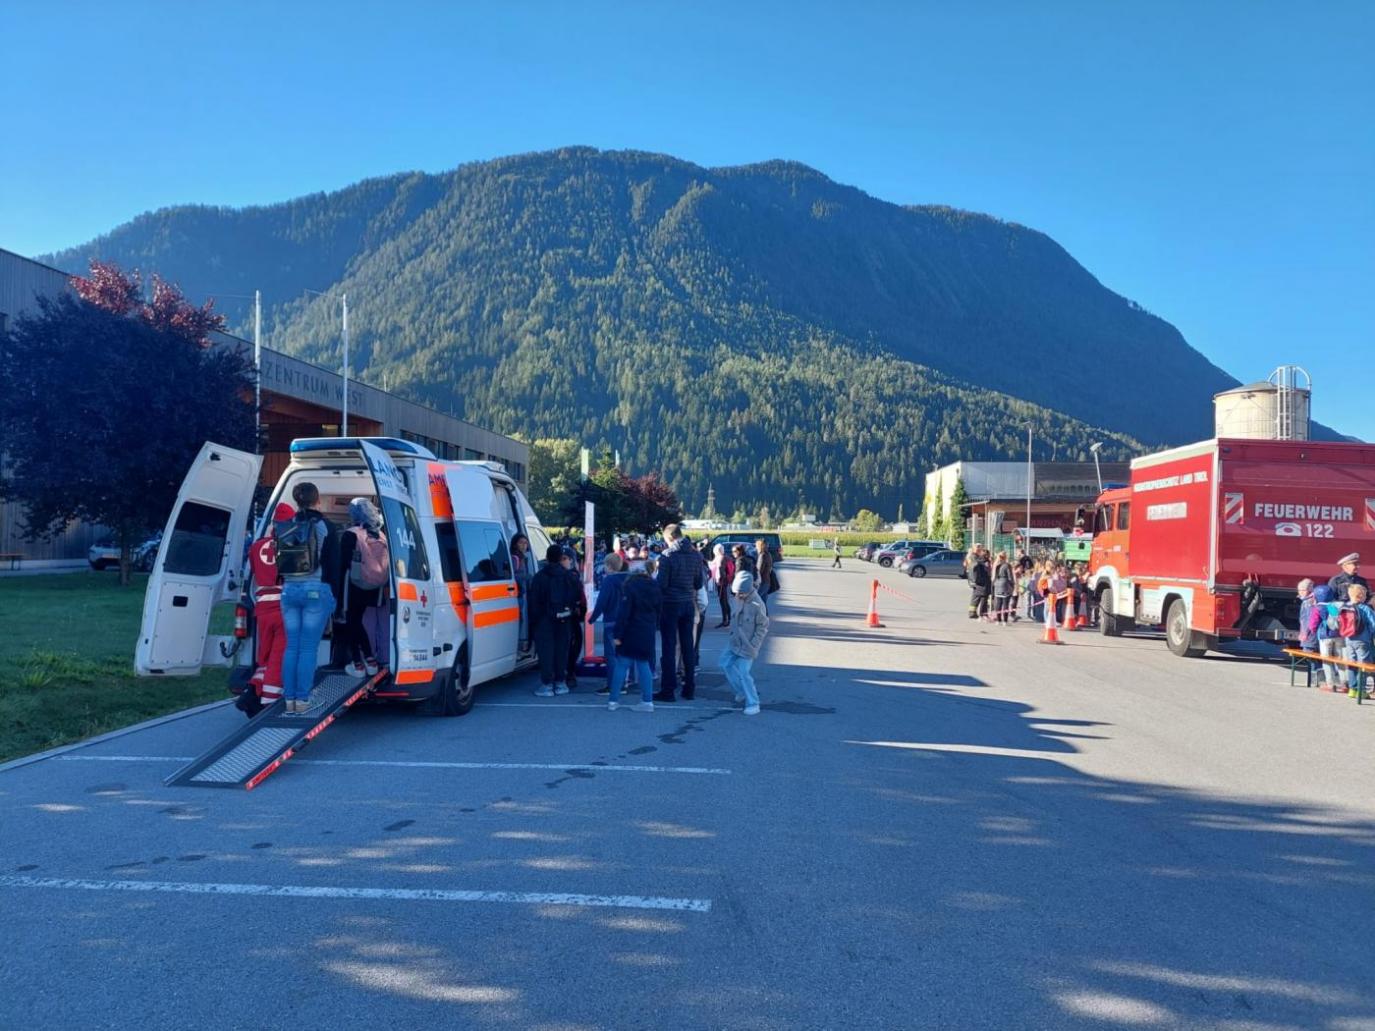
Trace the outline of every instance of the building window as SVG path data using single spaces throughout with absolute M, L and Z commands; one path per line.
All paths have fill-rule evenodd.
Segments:
M 484 458 L 482 452 L 469 448 L 465 449 L 465 457 L 467 460 L 480 461 Z

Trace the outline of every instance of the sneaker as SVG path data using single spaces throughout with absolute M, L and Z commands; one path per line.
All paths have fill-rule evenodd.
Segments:
M 695 699 L 695 688 L 693 689 L 686 689 L 682 691 L 681 696 L 682 700 L 687 701 L 691 701 Z
M 344 672 L 351 677 L 362 678 L 369 675 L 364 664 L 356 661 L 354 661 L 345 667 Z
M 609 685 L 606 685 L 599 688 L 596 692 L 596 694 L 601 695 L 609 695 L 610 691 Z
M 664 703 L 671 703 L 676 700 L 674 694 L 661 691 L 654 693 L 653 698 L 656 701 Z
M 1347 693 L 1347 697 L 1352 698 L 1358 698 L 1358 691 L 1353 688 L 1348 688 Z
M 619 707 L 619 703 L 615 701 L 609 701 L 607 704 L 608 711 L 616 711 Z
M 654 706 L 652 702 L 644 702 L 642 701 L 633 707 L 635 712 L 645 713 L 654 712 Z
M 757 704 L 752 706 L 746 706 L 743 710 L 743 715 L 748 716 L 760 715 L 760 708 Z
M 534 693 L 535 697 L 550 698 L 554 697 L 554 691 L 550 685 L 542 684 Z
M 746 697 L 742 694 L 734 694 L 733 699 L 736 704 L 740 704 L 746 701 Z
M 555 695 L 565 695 L 570 693 L 569 688 L 566 684 L 558 684 L 553 687 L 552 693 Z
M 374 659 L 370 658 L 365 660 L 364 664 L 365 672 L 368 677 L 376 676 L 380 671 L 380 666 Z

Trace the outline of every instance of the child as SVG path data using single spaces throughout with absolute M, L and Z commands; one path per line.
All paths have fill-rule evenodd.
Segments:
M 1372 660 L 1372 641 L 1375 637 L 1375 612 L 1367 603 L 1368 591 L 1365 585 L 1351 582 L 1348 586 L 1348 604 L 1342 606 L 1338 616 L 1338 625 L 1344 639 L 1344 657 L 1349 661 L 1368 663 Z M 1366 675 L 1362 670 L 1348 668 L 1348 695 L 1352 697 L 1369 698 L 1364 686 Z
M 1334 592 L 1328 585 L 1324 584 L 1315 587 L 1312 596 L 1313 604 L 1308 614 L 1308 621 L 1311 631 L 1311 636 L 1316 645 L 1315 650 L 1325 657 L 1334 658 L 1338 656 L 1343 642 L 1337 631 L 1337 606 L 1333 604 Z M 1339 667 L 1331 664 L 1325 664 L 1320 667 L 1320 675 L 1326 682 L 1328 691 L 1344 690 L 1344 678 Z
M 737 601 L 728 647 L 722 652 L 719 663 L 733 689 L 736 701 L 745 703 L 744 716 L 758 715 L 760 711 L 759 700 L 751 671 L 768 631 L 769 619 L 764 604 L 754 586 L 754 578 L 750 573 L 741 572 L 733 579 L 732 590 Z

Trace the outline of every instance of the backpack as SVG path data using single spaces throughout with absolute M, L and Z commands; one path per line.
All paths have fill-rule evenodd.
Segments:
M 1364 628 L 1359 606 L 1345 606 L 1339 610 L 1337 617 L 1337 631 L 1339 636 L 1346 638 L 1357 638 L 1362 636 Z
M 355 545 L 350 565 L 349 578 L 352 585 L 371 590 L 389 583 L 389 549 L 387 541 L 380 536 L 374 536 L 362 527 L 353 527 L 350 532 L 354 535 Z
M 291 520 L 274 521 L 278 570 L 282 576 L 313 574 L 321 568 L 320 542 L 315 531 L 315 524 L 323 518 L 312 512 L 302 511 L 296 513 Z

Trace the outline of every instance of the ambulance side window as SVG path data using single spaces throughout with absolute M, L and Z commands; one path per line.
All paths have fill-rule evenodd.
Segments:
M 438 521 L 435 525 L 436 536 L 438 541 L 443 581 L 453 583 L 461 583 L 463 579 L 463 570 L 456 530 L 453 523 Z
M 1130 516 L 1130 502 L 1122 502 L 1117 507 L 1117 519 L 1116 526 L 1118 530 L 1126 530 L 1129 528 Z
M 422 535 L 414 509 L 409 505 L 385 496 L 382 500 L 382 512 L 396 575 L 400 579 L 428 580 L 430 576 L 430 567 Z
M 457 524 L 463 558 L 469 583 L 479 583 L 510 580 L 512 575 L 509 552 L 505 538 L 498 524 L 485 522 L 465 522 Z
M 230 520 L 229 511 L 189 501 L 180 510 L 167 547 L 163 568 L 166 573 L 199 576 L 214 576 L 219 574 Z

